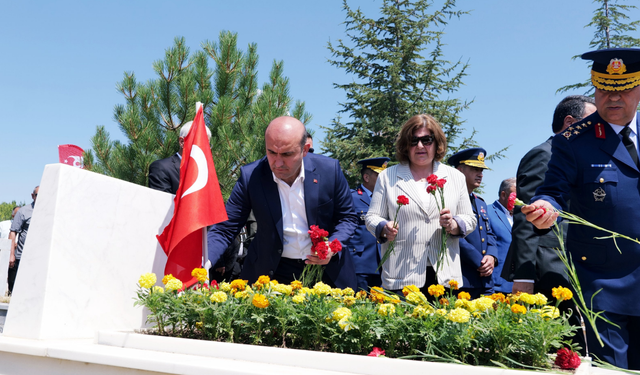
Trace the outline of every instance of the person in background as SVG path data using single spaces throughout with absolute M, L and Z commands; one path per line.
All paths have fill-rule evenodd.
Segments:
M 516 178 L 512 177 L 502 181 L 499 190 L 499 198 L 491 205 L 487 207 L 487 210 L 491 227 L 496 237 L 496 245 L 498 252 L 498 262 L 492 275 L 495 292 L 506 294 L 512 293 L 512 283 L 502 278 L 501 273 L 512 239 L 513 213 L 513 207 L 509 207 L 509 195 L 516 192 Z
M 353 235 L 344 243 L 344 247 L 352 253 L 355 269 L 358 280 L 358 289 L 368 291 L 370 287 L 381 286 L 381 281 L 379 268 L 379 264 L 381 259 L 380 252 L 380 245 L 374 236 L 366 230 L 365 217 L 369 210 L 371 199 L 379 173 L 386 169 L 390 159 L 386 157 L 364 159 L 357 162 L 361 167 L 361 173 L 362 183 L 352 190 L 351 193 L 354 203 L 355 212 L 359 219 L 357 228 Z
M 412 116 L 402 127 L 395 141 L 396 157 L 400 163 L 384 170 L 378 175 L 369 210 L 365 218 L 367 228 L 382 245 L 382 254 L 389 250 L 389 241 L 395 241 L 395 250 L 382 265 L 382 287 L 400 294 L 405 286 L 414 285 L 422 289 L 424 294 L 428 296 L 428 286 L 435 284 L 449 286 L 450 280 L 462 285 L 462 272 L 460 266 L 460 256 L 459 239 L 474 231 L 476 223 L 466 189 L 465 177 L 458 171 L 440 162 L 447 152 L 446 136 L 437 121 L 428 114 Z M 444 192 L 446 207 L 440 210 L 433 194 L 427 193 L 427 178 L 432 174 L 446 181 Z M 437 264 L 438 254 L 442 248 L 442 230 L 448 234 L 443 264 Z M 400 195 L 406 196 L 410 203 L 401 207 L 397 216 L 397 226 L 393 225 L 398 206 L 397 201 Z
M 11 219 L 0 222 L 0 238 L 8 238 L 10 233 L 11 224 L 20 207 L 21 206 L 15 206 L 12 210 Z
M 39 190 L 39 186 L 36 186 L 31 195 L 33 202 L 20 208 L 15 216 L 10 229 L 9 240 L 12 240 L 8 277 L 8 283 L 9 295 L 12 294 L 18 270 L 29 228 L 31 219 L 35 205 Z

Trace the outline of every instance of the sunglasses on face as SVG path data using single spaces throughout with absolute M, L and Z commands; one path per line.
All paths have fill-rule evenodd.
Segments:
M 433 135 L 425 135 L 427 136 L 417 137 L 413 136 L 411 140 L 411 146 L 417 146 L 420 141 L 424 146 L 425 146 L 433 144 L 434 140 L 435 139 Z

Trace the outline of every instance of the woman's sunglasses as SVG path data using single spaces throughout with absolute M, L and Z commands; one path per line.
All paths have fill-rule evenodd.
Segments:
M 412 137 L 411 142 L 411 146 L 417 146 L 419 142 L 422 142 L 423 146 L 425 146 L 433 144 L 434 140 L 435 139 L 433 135 L 425 135 L 427 136 L 417 137 Z

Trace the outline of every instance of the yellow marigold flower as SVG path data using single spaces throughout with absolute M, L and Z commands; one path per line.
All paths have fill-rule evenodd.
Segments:
M 469 301 L 465 299 L 457 299 L 454 304 L 454 307 L 457 308 L 468 308 L 469 304 Z
M 331 294 L 335 296 L 342 296 L 343 294 L 343 290 L 339 288 L 332 288 L 331 290 Z
M 210 297 L 211 302 L 218 303 L 222 303 L 226 301 L 228 297 L 226 293 L 221 291 L 220 291 L 213 293 Z
M 296 294 L 292 299 L 293 302 L 297 304 L 303 304 L 306 298 L 305 294 Z
M 416 292 L 420 292 L 420 290 L 417 286 L 413 285 L 407 285 L 409 286 L 405 286 L 402 290 L 402 292 L 405 297 L 408 296 L 409 293 Z
M 394 314 L 395 312 L 395 307 L 393 304 L 383 303 L 378 306 L 378 314 L 382 316 L 389 316 Z
M 162 282 L 166 287 L 166 284 L 171 280 L 176 278 L 171 274 L 167 274 L 169 275 L 165 275 L 162 280 Z
M 434 312 L 437 314 L 443 316 L 447 315 L 447 310 L 445 309 L 438 309 Z
M 183 284 L 179 279 L 173 278 L 166 283 L 165 287 L 167 291 L 170 291 L 182 289 L 183 285 Z
M 546 305 L 548 301 L 546 297 L 546 296 L 541 293 L 538 293 L 533 296 L 536 298 L 536 304 L 541 306 Z
M 507 301 L 507 299 L 503 293 L 495 293 L 488 297 L 490 298 L 497 302 L 506 303 Z
M 451 321 L 459 323 L 464 323 L 468 322 L 471 316 L 471 314 L 465 309 L 459 308 L 455 308 L 448 313 L 446 317 Z
M 559 317 L 560 316 L 560 312 L 559 311 L 556 307 L 552 306 L 543 306 L 541 310 L 540 311 L 541 316 L 546 319 L 555 319 Z
M 558 287 L 556 288 L 552 288 L 552 296 L 558 300 L 562 301 L 567 300 L 569 300 L 573 298 L 573 294 L 571 290 L 567 288 L 562 287 Z
M 338 308 L 332 312 L 332 318 L 334 321 L 338 321 L 342 319 L 351 317 L 353 315 L 352 314 L 351 310 L 345 307 L 342 307 Z
M 232 290 L 233 289 L 239 291 L 243 291 L 247 288 L 246 287 L 248 280 L 235 279 L 237 280 L 233 280 L 230 285 Z
M 343 299 L 343 303 L 347 306 L 352 306 L 354 303 L 355 305 L 356 298 L 352 296 L 345 296 Z
M 349 321 L 348 318 L 344 318 L 338 321 L 338 323 L 339 327 L 345 331 L 345 332 L 350 330 L 352 327 L 352 326 Z
M 245 290 L 241 291 L 240 291 L 234 294 L 234 297 L 237 299 L 243 299 L 248 297 L 249 295 L 249 293 Z
M 354 290 L 352 288 L 348 287 L 342 290 L 342 295 L 345 296 L 354 296 L 355 294 Z
M 525 314 L 527 310 L 523 305 L 515 304 L 514 303 L 511 307 L 511 311 L 516 314 Z
M 203 327 L 203 322 L 196 322 L 195 326 L 197 327 L 195 328 L 202 329 Z
M 532 305 L 536 303 L 537 299 L 535 296 L 527 293 L 521 293 L 519 297 L 519 302 L 523 302 L 527 304 Z
M 158 286 L 154 286 L 152 289 L 152 292 L 155 293 L 164 293 L 164 289 L 162 287 Z
M 359 291 L 355 294 L 356 299 L 360 299 L 363 300 L 367 298 L 367 292 L 363 290 Z
M 439 285 L 432 285 L 428 287 L 428 292 L 431 296 L 438 297 L 442 296 L 444 294 L 445 290 L 443 286 L 438 284 Z
M 314 295 L 315 293 L 315 291 L 314 290 L 307 287 L 303 287 L 302 289 L 301 287 L 300 293 L 308 295 Z
M 260 294 L 255 294 L 252 300 L 252 303 L 255 307 L 260 308 L 265 308 L 269 306 L 269 302 L 267 298 L 264 295 Z
M 412 315 L 412 317 L 417 318 L 423 318 L 434 313 L 435 311 L 433 307 L 429 305 L 419 305 L 414 308 Z
M 271 280 L 269 276 L 263 275 L 258 277 L 257 282 L 264 285 L 267 284 L 269 284 Z
M 331 287 L 326 284 L 323 283 L 323 282 L 319 282 L 314 285 L 313 289 L 316 294 L 321 296 L 324 295 L 331 293 Z
M 428 303 L 425 295 L 419 291 L 415 292 L 412 292 L 406 295 L 406 300 L 411 303 L 415 305 L 424 304 Z
M 270 283 L 272 286 L 278 285 L 280 283 L 276 280 L 271 280 Z
M 494 300 L 488 297 L 482 297 L 474 300 L 474 305 L 475 309 L 483 312 L 492 309 L 495 302 Z
M 293 293 L 293 289 L 292 286 L 284 284 L 277 284 L 273 285 L 272 283 L 272 288 L 277 292 L 282 294 L 283 295 L 288 296 L 292 294 Z
M 449 281 L 449 285 L 450 289 L 456 290 L 460 287 L 457 286 L 459 285 L 457 281 L 452 279 L 452 280 Z
M 459 293 L 458 294 L 457 298 L 460 300 L 470 300 L 471 298 L 470 294 L 467 292 L 463 291 Z
M 227 282 L 223 282 L 218 285 L 220 290 L 226 292 L 232 291 L 231 290 L 231 284 Z
M 153 273 L 146 273 L 142 275 L 141 274 L 139 281 L 139 285 L 143 288 L 151 288 L 156 283 L 157 279 L 155 274 Z
M 301 282 L 297 280 L 295 280 L 290 284 L 295 292 L 296 289 L 297 290 L 302 289 L 303 286 Z
M 373 302 L 378 303 L 383 303 L 385 299 L 385 297 L 383 293 L 382 294 L 383 289 L 378 287 L 373 287 L 372 289 L 371 287 L 370 297 Z
M 520 296 L 524 293 L 521 292 L 517 292 L 519 293 L 511 294 L 509 295 L 509 299 L 511 304 L 512 304 L 519 301 Z
M 443 297 L 444 298 L 440 298 L 439 303 L 442 305 L 448 306 L 449 304 L 449 303 L 448 299 L 447 299 Z
M 208 271 L 203 268 L 196 268 L 192 270 L 191 275 L 191 276 L 196 277 L 199 282 L 204 283 L 208 281 Z

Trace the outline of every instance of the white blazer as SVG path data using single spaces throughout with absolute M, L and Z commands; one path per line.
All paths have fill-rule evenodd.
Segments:
M 367 228 L 376 238 L 376 229 L 394 218 L 397 207 L 397 196 L 402 195 L 409 197 L 409 204 L 400 208 L 398 215 L 398 233 L 395 240 L 395 251 L 382 266 L 382 285 L 385 289 L 398 290 L 408 285 L 425 286 L 427 261 L 436 269 L 437 252 L 440 248 L 442 228 L 439 223 L 439 211 L 434 196 L 429 193 L 426 203 L 414 180 L 408 164 L 398 164 L 383 171 L 379 174 L 373 194 L 369 210 L 365 218 Z M 471 206 L 465 178 L 461 172 L 439 162 L 434 162 L 434 174 L 447 180 L 444 186 L 445 208 L 449 208 L 452 214 L 464 223 L 465 229 L 461 236 L 449 236 L 447 240 L 447 259 L 437 273 L 438 284 L 448 286 L 449 281 L 453 279 L 462 287 L 462 274 L 460 260 L 459 238 L 463 237 L 474 231 L 477 221 Z M 390 242 L 382 244 L 382 254 L 387 251 Z

